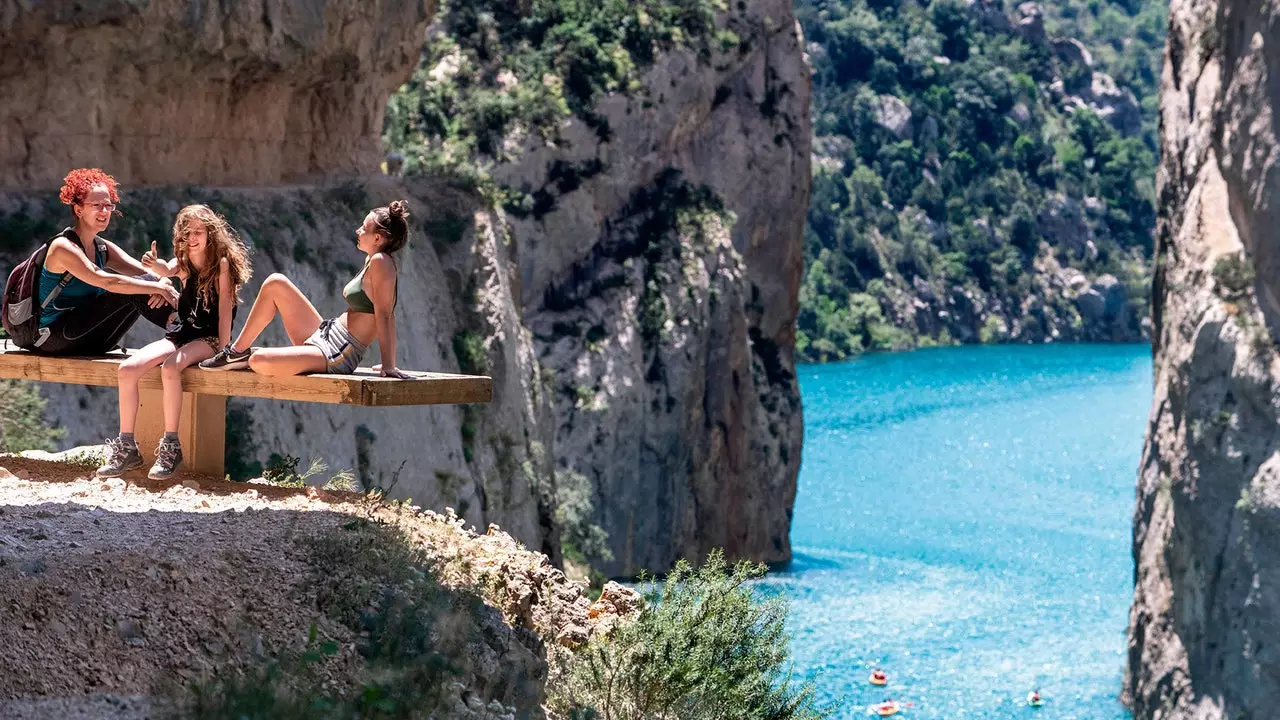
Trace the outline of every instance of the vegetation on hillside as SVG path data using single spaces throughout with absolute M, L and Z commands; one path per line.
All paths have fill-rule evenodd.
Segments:
M 1049 43 L 1026 38 L 1013 26 L 986 22 L 961 0 L 801 0 L 797 6 L 815 69 L 813 119 L 817 156 L 805 244 L 807 267 L 802 290 L 797 351 L 807 360 L 836 359 L 863 351 L 951 341 L 949 337 L 911 338 L 914 328 L 895 327 L 885 311 L 893 287 L 912 292 L 917 278 L 936 287 L 973 289 L 1012 308 L 1032 292 L 1033 263 L 1045 240 L 1061 265 L 1074 267 L 1091 276 L 1109 272 L 1128 284 L 1140 303 L 1144 297 L 1154 222 L 1155 99 L 1166 6 L 1153 0 L 1067 0 L 1043 5 L 1048 37 L 1078 37 L 1092 50 L 1095 67 L 1135 93 L 1142 109 L 1142 126 L 1126 136 L 1089 110 L 1067 111 L 1064 98 L 1089 86 L 1089 70 L 1057 59 Z M 1045 234 L 1041 219 L 1049 206 L 1066 198 L 1098 209 L 1089 222 L 1096 238 L 1094 250 L 1082 251 Z M 905 130 L 884 122 L 886 110 L 911 113 Z
M 242 672 L 221 674 L 188 688 L 170 687 L 171 711 L 178 717 L 278 720 L 310 718 L 421 718 L 455 716 L 457 698 L 447 690 L 459 680 L 483 671 L 477 644 L 504 590 L 501 572 L 476 588 L 445 587 L 438 579 L 437 564 L 392 527 L 356 519 L 325 536 L 297 538 L 309 554 L 309 573 L 299 594 L 312 600 L 319 615 L 301 646 L 262 656 Z M 751 584 L 765 569 L 745 562 L 732 568 L 715 552 L 699 570 L 682 562 L 662 584 L 649 583 L 641 611 L 573 652 L 551 652 L 546 660 L 557 663 L 557 681 L 546 683 L 547 706 L 556 716 L 578 720 L 720 719 L 761 720 L 820 720 L 832 711 L 816 706 L 812 685 L 794 685 L 788 676 L 789 650 L 785 629 L 786 605 L 778 598 L 763 599 Z M 337 636 L 353 640 L 361 660 L 355 668 L 344 664 Z M 511 717 L 507 708 L 484 702 L 475 716 Z M 480 675 L 493 688 L 506 688 L 507 681 Z
M 572 115 L 592 127 L 602 141 L 610 138 L 608 122 L 595 111 L 595 103 L 603 92 L 638 92 L 640 74 L 660 52 L 682 46 L 707 54 L 715 43 L 730 49 L 740 41 L 731 31 L 715 31 L 714 18 L 722 0 L 605 0 L 597 3 L 574 0 L 535 0 L 516 4 L 505 0 L 445 1 L 413 77 L 389 100 L 383 135 L 387 147 L 404 155 L 404 172 L 446 172 L 482 183 L 491 164 L 510 160 L 523 138 L 536 133 L 552 141 L 561 123 Z M 599 172 L 602 167 L 562 168 L 561 184 L 572 184 L 579 175 Z M 516 210 L 534 211 L 535 198 L 515 196 L 511 203 Z

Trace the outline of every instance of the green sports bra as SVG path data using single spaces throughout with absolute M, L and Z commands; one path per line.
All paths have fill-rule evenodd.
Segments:
M 373 302 L 363 288 L 364 275 L 369 265 L 368 260 L 363 267 L 343 289 L 343 296 L 347 303 L 349 312 L 373 314 L 375 310 Z M 398 305 L 398 285 L 397 285 L 395 301 Z

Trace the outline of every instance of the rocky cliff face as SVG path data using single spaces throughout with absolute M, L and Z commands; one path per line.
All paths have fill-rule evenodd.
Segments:
M 1258 718 L 1274 716 L 1280 651 L 1275 641 L 1280 615 L 1280 567 L 1274 550 L 1280 525 L 1280 404 L 1276 391 L 1280 370 L 1273 337 L 1280 326 L 1279 231 L 1274 200 L 1280 188 L 1277 133 L 1273 113 L 1280 100 L 1274 79 L 1280 55 L 1272 44 L 1276 9 L 1250 1 L 1176 0 L 1172 5 L 1161 101 L 1160 212 L 1153 312 L 1156 372 L 1155 395 L 1139 480 L 1134 534 L 1135 594 L 1131 613 L 1125 694 L 1138 718 Z
M 659 58 L 645 76 L 643 97 L 606 96 L 598 109 L 612 130 L 608 140 L 570 120 L 556 146 L 528 142 L 519 160 L 495 168 L 496 179 L 510 186 L 554 191 L 555 208 L 534 218 L 505 216 L 472 194 L 433 180 L 342 180 L 349 168 L 372 171 L 368 152 L 334 155 L 341 142 L 317 145 L 300 166 L 254 157 L 263 173 L 232 176 L 199 164 L 138 166 L 126 146 L 106 145 L 115 155 L 32 156 L 6 184 L 53 185 L 72 162 L 99 162 L 127 183 L 189 182 L 269 185 L 324 169 L 328 179 L 309 187 L 226 189 L 161 186 L 128 191 L 111 239 L 136 248 L 165 235 L 174 213 L 186 202 L 207 202 L 226 214 L 255 246 L 255 278 L 246 300 L 270 271 L 286 272 L 327 315 L 340 310 L 339 287 L 358 262 L 349 234 L 367 209 L 404 195 L 414 208 L 417 243 L 405 254 L 399 317 L 403 366 L 487 373 L 495 378 L 495 401 L 487 406 L 375 410 L 250 400 L 234 401 L 229 410 L 230 452 L 243 464 L 266 463 L 272 453 L 324 458 L 332 468 L 353 468 L 365 484 L 397 482 L 396 493 L 429 507 L 449 505 L 480 528 L 491 522 L 554 557 L 560 556 L 560 530 L 567 522 L 596 525 L 608 533 L 608 554 L 591 558 L 610 575 L 665 567 L 720 546 L 731 556 L 781 562 L 789 558 L 788 532 L 803 433 L 793 354 L 803 224 L 809 185 L 809 77 L 798 30 L 786 1 L 740 3 L 733 20 L 744 49 L 708 60 L 676 52 Z M 48 386 L 51 417 L 68 428 L 67 444 L 100 441 L 115 425 L 115 391 Z M 51 191 L 0 191 L 0 241 L 16 252 L 65 223 Z M 333 50 L 356 56 L 332 71 L 387 94 L 404 70 L 399 63 L 364 41 Z M 247 45 L 226 34 L 216 53 L 243 52 L 274 69 L 272 45 Z M 339 38 L 365 38 L 371 30 L 356 21 L 377 8 L 338 12 L 331 2 L 322 16 L 349 19 Z M 593 160 L 606 169 L 567 188 L 556 169 Z M 583 489 L 591 512 L 570 518 L 561 511 L 567 485 Z M 427 8 L 394 6 L 386 24 L 414 24 Z M 259 115 L 223 119 L 234 133 L 255 134 Z M 0 80 L 37 99 L 36 85 L 18 86 L 16 71 L 0 64 Z M 308 132 L 341 135 L 313 114 Z M 187 127 L 176 120 L 166 127 L 178 143 Z M 80 21 L 103 32 L 115 32 L 108 20 Z M 21 12 L 9 27 L 35 27 Z M 150 340 L 154 332 L 141 328 L 134 341 Z M 277 327 L 263 342 L 283 342 Z M 407 457 L 415 472 L 396 472 Z M 124 107 L 107 104 L 104 118 Z M 382 68 L 372 79 L 360 68 Z
M 37 3 L 0 1 L 0 96 L 7 98 L 0 110 L 0 188 L 56 184 L 71 166 L 104 166 L 125 182 L 141 184 L 181 183 L 255 185 L 301 181 L 364 172 L 377 163 L 386 97 L 406 78 L 417 58 L 424 28 L 435 7 L 435 0 L 342 0 L 326 2 L 290 2 L 286 0 L 210 3 L 195 0 L 99 0 L 81 3 Z
M 557 466 L 590 479 L 597 512 L 594 519 L 609 535 L 613 560 L 602 564 L 611 574 L 628 574 L 722 547 L 730 554 L 775 562 L 790 559 L 788 532 L 803 439 L 799 393 L 794 371 L 794 326 L 803 259 L 801 240 L 809 187 L 809 70 L 789 1 L 740 3 L 733 25 L 748 51 L 721 54 L 708 63 L 686 53 L 672 53 L 647 73 L 645 92 L 631 99 L 612 97 L 599 105 L 613 136 L 607 143 L 579 121 L 572 121 L 555 147 L 530 146 L 520 162 L 499 175 L 509 186 L 552 188 L 555 168 L 598 161 L 609 170 L 556 197 L 556 209 L 539 219 L 512 220 L 519 249 L 524 315 L 551 383 Z

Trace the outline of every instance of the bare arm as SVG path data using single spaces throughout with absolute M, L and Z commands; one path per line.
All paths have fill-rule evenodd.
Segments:
M 233 314 L 235 303 L 235 296 L 231 280 L 228 260 L 224 257 L 220 262 L 218 282 L 219 309 L 218 332 L 218 339 L 219 347 L 226 347 L 231 341 Z
M 141 260 L 141 264 L 148 272 L 161 278 L 171 277 L 177 273 L 177 262 L 175 257 L 173 260 L 165 261 L 159 257 L 156 248 L 156 244 L 153 240 L 149 251 L 143 254 Z
M 370 285 L 370 295 L 374 306 L 378 340 L 380 345 L 381 361 L 381 375 L 406 379 L 411 377 L 398 370 L 396 360 L 396 333 L 394 311 L 397 276 L 394 262 L 385 254 L 377 254 L 372 259 L 365 275 Z
M 172 305 L 176 306 L 178 299 L 178 291 L 169 283 L 161 281 L 152 281 L 106 272 L 89 261 L 86 255 L 64 238 L 59 238 L 51 244 L 46 264 L 52 273 L 70 272 L 75 278 L 95 287 L 117 294 L 157 294 L 162 296 Z M 115 247 L 108 242 L 109 249 Z
M 110 241 L 105 241 L 108 252 L 106 264 L 107 269 L 125 275 L 135 277 L 148 273 L 147 269 L 143 265 Z

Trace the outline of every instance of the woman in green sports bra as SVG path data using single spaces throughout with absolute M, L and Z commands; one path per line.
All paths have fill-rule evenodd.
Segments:
M 325 319 L 298 288 L 283 274 L 274 273 L 265 280 L 237 338 L 212 358 L 201 363 L 202 368 L 216 370 L 252 369 L 263 375 L 283 376 L 307 373 L 350 373 L 355 370 L 372 342 L 377 339 L 381 348 L 381 375 L 409 379 L 396 365 L 396 334 L 394 311 L 397 300 L 397 267 L 392 255 L 407 244 L 409 215 L 405 201 L 396 201 L 368 213 L 357 231 L 357 247 L 366 254 L 365 265 L 342 290 L 348 308 L 336 318 Z M 278 313 L 292 346 L 252 350 L 251 345 Z

